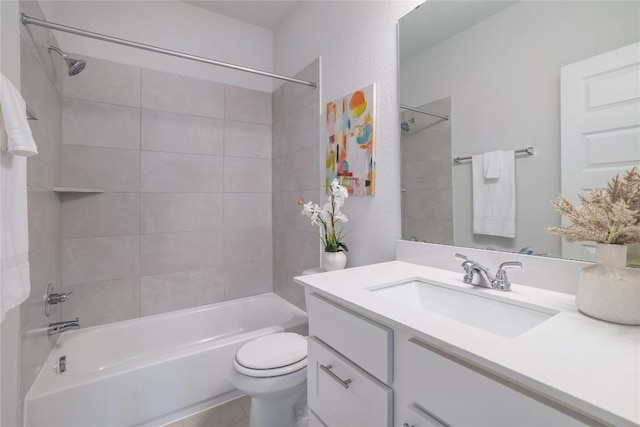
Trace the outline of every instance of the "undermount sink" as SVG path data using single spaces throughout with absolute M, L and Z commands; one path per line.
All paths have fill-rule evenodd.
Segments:
M 406 305 L 417 308 L 508 338 L 513 338 L 527 331 L 552 317 L 559 312 L 550 309 L 518 302 L 513 302 L 484 292 L 480 295 L 477 290 L 458 289 L 454 287 L 420 278 L 416 278 L 404 282 L 370 288 L 369 291 L 381 296 L 386 297 Z

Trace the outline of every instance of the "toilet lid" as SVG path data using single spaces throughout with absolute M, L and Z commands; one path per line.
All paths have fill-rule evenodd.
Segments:
M 298 364 L 307 357 L 307 340 L 301 335 L 294 333 L 277 333 L 264 336 L 253 340 L 242 346 L 236 354 L 236 362 L 243 367 L 255 370 L 268 370 L 280 368 Z

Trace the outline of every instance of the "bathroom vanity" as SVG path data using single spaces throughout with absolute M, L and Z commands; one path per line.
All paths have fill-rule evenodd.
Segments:
M 640 328 L 607 323 L 584 316 L 577 311 L 572 295 L 516 284 L 509 293 L 463 284 L 463 271 L 452 271 L 397 261 L 384 263 L 295 278 L 306 289 L 309 320 L 308 393 L 311 426 L 386 426 L 409 427 L 460 425 L 515 426 L 640 425 Z

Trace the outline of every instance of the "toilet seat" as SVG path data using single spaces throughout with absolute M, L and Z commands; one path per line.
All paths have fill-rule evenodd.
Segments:
M 243 345 L 238 351 L 234 359 L 234 366 L 238 373 L 253 377 L 273 377 L 288 374 L 307 367 L 307 339 L 298 334 L 292 333 L 277 333 L 258 338 Z

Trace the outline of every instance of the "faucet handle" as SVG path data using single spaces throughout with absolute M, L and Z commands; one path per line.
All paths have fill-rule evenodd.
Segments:
M 457 253 L 453 256 L 456 258 L 461 259 L 465 261 L 471 261 L 468 257 L 462 254 L 458 253 Z
M 511 282 L 509 281 L 506 270 L 509 269 L 522 269 L 522 263 L 518 261 L 508 261 L 501 264 L 496 274 L 495 281 L 495 289 L 503 291 L 510 291 Z

